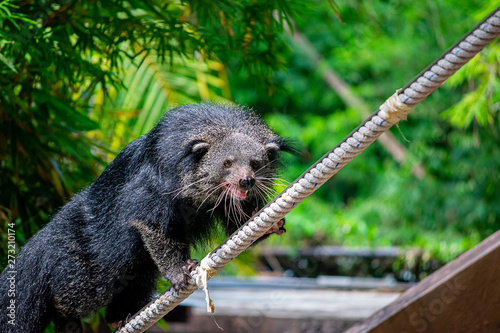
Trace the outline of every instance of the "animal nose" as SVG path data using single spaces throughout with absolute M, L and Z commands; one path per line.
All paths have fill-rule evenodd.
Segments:
M 246 177 L 242 177 L 239 181 L 239 184 L 242 189 L 246 191 L 250 190 L 254 185 L 255 184 L 255 180 L 253 177 L 249 177 L 245 176 Z

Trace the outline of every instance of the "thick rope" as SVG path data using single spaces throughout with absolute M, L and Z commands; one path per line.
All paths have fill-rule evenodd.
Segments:
M 192 273 L 192 277 L 193 277 L 198 288 L 202 289 L 205 293 L 205 298 L 207 305 L 207 312 L 214 313 L 214 306 L 210 298 L 208 290 L 208 284 L 207 286 L 208 281 L 211 277 L 217 273 L 217 271 L 212 269 L 209 265 L 207 260 L 205 257 L 200 263 L 196 270 Z
M 199 287 L 205 290 L 209 310 L 211 303 L 206 286 L 207 281 L 233 259 L 264 234 L 277 222 L 324 183 L 392 126 L 406 117 L 411 110 L 427 96 L 439 87 L 449 77 L 492 41 L 500 35 L 500 7 L 499 7 L 406 86 L 392 96 L 371 116 L 295 181 L 257 213 L 221 245 L 205 257 L 193 273 L 187 288 L 177 292 L 170 288 L 145 307 L 118 332 L 126 333 L 143 332 L 185 299 Z

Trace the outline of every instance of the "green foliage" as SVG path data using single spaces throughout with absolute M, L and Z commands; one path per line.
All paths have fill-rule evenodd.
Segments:
M 491 4 L 480 10 L 480 1 L 467 1 L 460 7 L 446 0 L 416 5 L 412 2 L 336 1 L 342 22 L 328 2 L 273 2 L 261 1 L 235 2 L 170 2 L 110 1 L 105 7 L 94 1 L 53 3 L 3 1 L 0 5 L 0 155 L 2 159 L 0 185 L 11 190 L 0 193 L 0 216 L 3 222 L 17 222 L 17 239 L 21 244 L 42 226 L 72 194 L 90 182 L 125 144 L 149 130 L 169 106 L 197 101 L 201 99 L 218 100 L 224 98 L 255 106 L 279 132 L 297 141 L 303 154 L 300 160 L 287 157 L 288 172 L 282 177 L 291 181 L 355 127 L 362 120 L 357 110 L 346 106 L 324 82 L 322 76 L 325 68 L 333 68 L 352 88 L 353 92 L 374 107 L 431 61 L 493 8 Z M 499 227 L 495 202 L 497 183 L 498 87 L 499 44 L 494 44 L 477 57 L 413 113 L 409 123 L 400 126 L 409 139 L 407 163 L 400 168 L 380 145 L 372 147 L 291 214 L 287 221 L 293 231 L 277 242 L 292 241 L 297 244 L 320 244 L 324 242 L 352 245 L 419 245 L 447 258 L 468 248 Z M 325 59 L 319 67 L 304 56 L 305 49 L 283 34 L 283 23 L 291 25 L 292 19 Z M 415 179 L 409 171 L 415 163 L 423 164 L 427 173 L 424 179 Z M 453 239 L 454 247 L 441 245 Z
M 17 241 L 20 246 L 47 222 L 72 194 L 91 182 L 102 170 L 108 161 L 128 142 L 151 128 L 167 106 L 205 99 L 230 98 L 225 71 L 219 60 L 228 61 L 265 81 L 276 68 L 284 68 L 277 48 L 283 43 L 280 33 L 283 22 L 306 8 L 302 1 L 245 1 L 203 2 L 193 1 L 177 2 L 127 0 L 123 1 L 29 1 L 1 1 L 0 9 L 0 187 L 5 190 L 0 193 L 0 220 L 2 224 L 15 223 Z M 6 231 L 2 228 L 1 241 L 6 240 Z M 276 10 L 279 19 L 272 19 Z M 7 256 L 2 255 L 2 267 Z
M 106 93 L 101 89 L 96 89 L 96 99 L 90 103 L 94 111 L 91 116 L 99 125 L 99 131 L 94 131 L 90 135 L 100 141 L 110 143 L 110 147 L 113 152 L 118 151 L 132 140 L 148 132 L 156 123 L 168 107 L 178 104 L 196 103 L 201 99 L 215 101 L 230 98 L 224 67 L 221 63 L 209 60 L 205 61 L 185 59 L 174 56 L 170 64 L 163 64 L 152 53 L 142 61 L 136 64 L 126 59 L 117 75 L 126 89 L 121 86 L 117 87 L 110 87 Z M 114 154 L 108 154 L 102 157 L 109 161 L 114 158 Z
M 464 128 L 470 126 L 473 121 L 477 121 L 480 126 L 494 125 L 499 109 L 497 104 L 500 100 L 500 47 L 497 41 L 491 45 L 478 56 L 474 58 L 446 82 L 452 88 L 468 87 L 467 89 L 463 89 L 464 95 L 460 101 L 451 107 L 442 114 L 444 119 L 449 119 L 452 124 Z
M 326 244 L 420 247 L 442 260 L 449 261 L 500 228 L 498 168 L 500 164 L 498 141 L 500 126 L 498 115 L 499 93 L 498 43 L 494 43 L 456 74 L 441 88 L 425 100 L 399 128 L 409 142 L 394 128 L 393 133 L 407 149 L 406 162 L 400 167 L 379 144 L 369 148 L 287 216 L 288 233 L 285 238 L 272 240 L 278 244 L 290 243 L 296 246 Z M 467 0 L 457 7 L 452 1 L 414 2 L 338 1 L 342 24 L 324 2 L 317 1 L 317 20 L 297 23 L 297 30 L 306 36 L 318 53 L 326 59 L 319 65 L 311 62 L 305 55 L 309 51 L 290 38 L 291 51 L 282 50 L 288 66 L 287 72 L 277 72 L 271 79 L 287 93 L 269 95 L 269 91 L 249 88 L 240 74 L 230 72 L 233 95 L 236 101 L 257 106 L 258 110 L 273 110 L 266 117 L 278 132 L 300 141 L 303 157 L 301 161 L 287 161 L 288 171 L 281 177 L 292 181 L 359 124 L 362 118 L 358 110 L 347 107 L 323 81 L 324 68 L 331 68 L 349 85 L 352 91 L 375 109 L 398 88 L 411 79 L 492 10 L 496 5 Z M 423 165 L 426 175 L 418 179 L 411 171 L 416 164 Z
M 279 133 L 295 140 L 302 153 L 301 158 L 286 157 L 287 170 L 281 177 L 291 182 L 363 120 L 359 111 L 346 104 L 323 80 L 325 69 L 332 68 L 347 83 L 354 94 L 375 109 L 397 88 L 402 86 L 494 8 L 495 4 L 474 0 L 462 1 L 460 6 L 450 0 L 420 2 L 408 1 L 335 1 L 333 11 L 328 1 L 137 1 L 59 1 L 0 1 L 0 188 L 0 222 L 15 222 L 18 245 L 22 244 L 41 227 L 71 195 L 91 182 L 124 145 L 149 130 L 168 107 L 197 101 L 229 99 L 254 107 Z M 271 237 L 275 243 L 298 246 L 325 244 L 418 247 L 446 262 L 500 228 L 499 130 L 499 77 L 500 49 L 497 41 L 454 75 L 446 84 L 417 107 L 400 129 L 409 142 L 405 141 L 396 128 L 393 132 L 407 150 L 407 160 L 400 166 L 382 146 L 375 144 L 288 215 L 286 237 Z M 311 51 L 298 44 L 284 32 L 283 25 L 292 26 L 292 19 L 324 60 L 318 65 L 305 54 Z M 234 262 L 227 271 L 233 273 L 252 272 L 251 254 Z M 417 163 L 425 169 L 425 175 L 419 179 L 411 171 Z M 6 230 L 2 227 L 0 239 L 5 244 Z

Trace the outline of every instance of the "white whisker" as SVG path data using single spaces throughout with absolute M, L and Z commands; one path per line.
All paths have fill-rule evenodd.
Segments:
M 260 177 L 256 177 L 257 180 L 264 181 L 272 182 L 273 181 L 277 181 L 282 182 L 289 185 L 290 183 L 290 182 L 282 178 L 275 177 L 271 177 L 261 176 Z
M 259 197 L 262 202 L 266 202 L 269 197 L 269 195 L 265 193 L 262 189 L 258 188 L 256 188 L 256 192 L 258 197 Z
M 277 194 L 277 191 L 272 188 L 273 187 L 266 186 L 266 185 L 262 183 L 258 183 L 256 187 L 264 193 L 269 197 L 274 196 Z
M 214 207 L 207 211 L 212 211 L 212 212 L 219 206 L 222 201 L 223 198 L 227 195 L 228 189 L 226 188 L 220 193 L 214 205 Z M 226 184 L 222 184 L 220 185 L 224 185 Z
M 212 194 L 218 190 L 225 185 L 225 183 L 221 183 L 223 184 L 220 184 L 211 189 L 206 190 L 206 192 L 210 191 L 211 192 L 207 193 L 206 198 L 202 201 L 197 210 L 199 210 L 206 201 L 208 199 L 212 196 Z M 213 209 L 215 209 L 215 206 L 216 208 L 218 204 L 216 204 Z
M 260 171 L 272 163 L 273 163 L 279 159 L 275 159 L 273 160 L 272 160 L 267 163 L 257 170 L 255 172 L 256 176 L 257 175 L 259 171 Z
M 183 186 L 172 191 L 167 192 L 164 194 L 172 194 L 176 192 L 179 192 L 173 197 L 175 198 L 184 190 L 188 188 L 201 182 L 207 180 L 204 178 L 202 178 L 194 182 Z

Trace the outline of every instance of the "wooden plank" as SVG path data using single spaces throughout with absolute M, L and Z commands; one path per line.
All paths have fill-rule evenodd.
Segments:
M 273 291 L 284 289 L 293 290 L 295 291 L 305 289 L 319 289 L 323 290 L 328 289 L 370 290 L 387 291 L 396 291 L 399 293 L 407 290 L 417 283 L 405 283 L 399 282 L 390 276 L 383 278 L 352 277 L 346 276 L 333 276 L 321 275 L 316 278 L 296 277 L 263 276 L 247 277 L 233 277 L 225 276 L 212 278 L 208 283 L 209 290 L 220 289 L 240 289 L 261 290 L 265 289 Z
M 267 289 L 215 289 L 210 291 L 210 296 L 215 305 L 215 316 L 224 315 L 240 317 L 254 316 L 258 317 L 283 318 L 311 318 L 328 320 L 329 319 L 348 319 L 354 321 L 359 321 L 370 316 L 396 299 L 400 293 L 394 292 L 330 290 L 328 289 L 288 290 L 284 289 L 274 291 Z M 202 291 L 197 291 L 181 304 L 193 306 L 193 314 L 212 316 L 206 310 L 206 303 Z
M 395 301 L 362 322 L 349 329 L 344 333 L 358 333 L 362 332 L 379 333 L 396 332 L 401 333 L 442 332 L 468 332 L 500 332 L 500 231 L 499 230 L 475 247 L 440 269 L 404 293 Z

